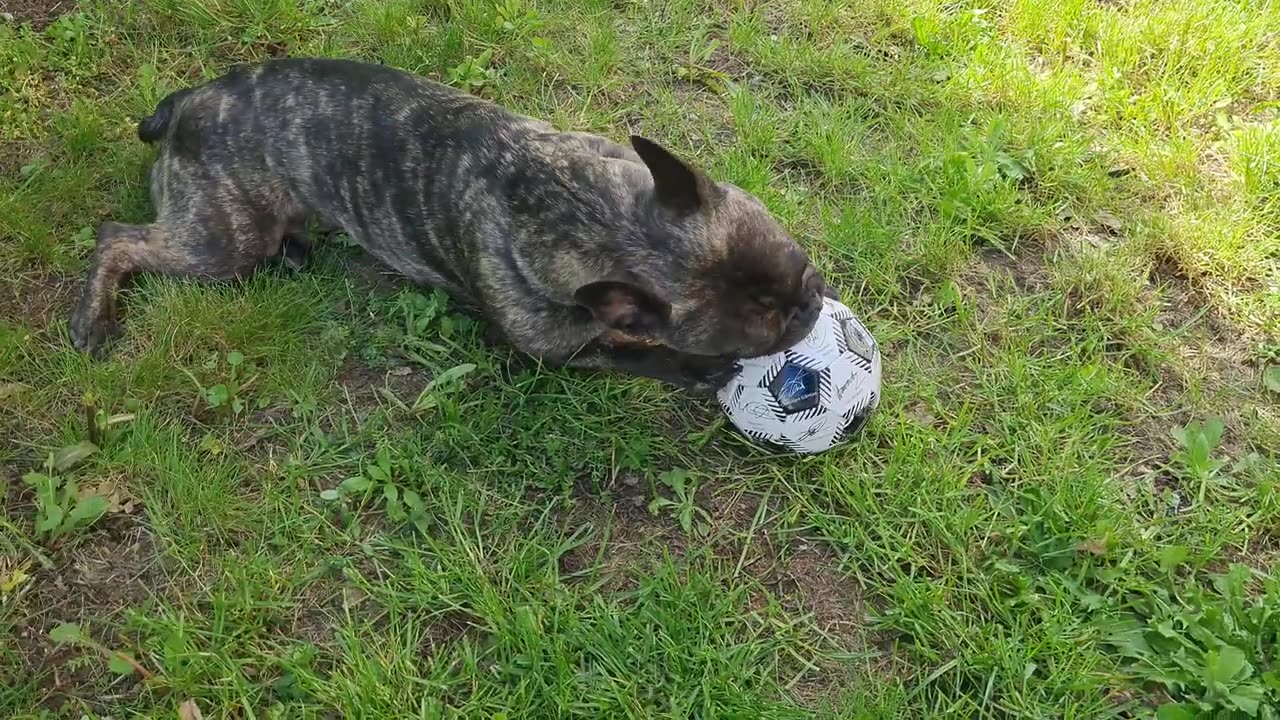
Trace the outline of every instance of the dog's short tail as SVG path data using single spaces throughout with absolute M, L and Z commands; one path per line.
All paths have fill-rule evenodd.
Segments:
M 150 144 L 162 138 L 165 134 L 174 116 L 178 101 L 190 92 L 188 88 L 170 94 L 160 101 L 152 115 L 142 120 L 139 124 L 137 130 L 137 135 L 142 142 Z

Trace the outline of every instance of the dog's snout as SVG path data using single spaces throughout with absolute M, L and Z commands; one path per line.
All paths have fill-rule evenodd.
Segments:
M 787 317 L 787 326 L 790 331 L 800 331 L 807 332 L 812 326 L 821 311 L 823 303 L 821 293 L 816 294 L 808 293 L 802 301 L 791 309 Z

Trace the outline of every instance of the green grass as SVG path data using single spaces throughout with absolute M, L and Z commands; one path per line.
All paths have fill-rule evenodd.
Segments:
M 1276 560 L 1280 518 L 1280 6 L 1271 0 L 941 2 L 937 0 L 703 2 L 146 0 L 125 4 L 88 0 L 45 27 L 0 25 L 0 474 L 10 483 L 0 510 L 0 714 L 7 717 L 170 716 L 188 699 L 212 717 L 1151 717 L 1278 717 Z M 858 442 L 815 458 L 783 457 L 745 443 L 708 407 L 643 380 L 519 367 L 437 296 L 378 277 L 357 250 L 330 243 L 306 271 L 267 270 L 237 287 L 144 278 L 126 295 L 126 337 L 107 362 L 90 362 L 69 349 L 64 329 L 98 222 L 145 220 L 148 152 L 133 129 L 166 92 L 282 51 L 377 60 L 458 84 L 566 128 L 657 137 L 760 197 L 810 250 L 885 349 L 886 386 L 881 409 Z M 52 541 L 38 531 L 39 501 L 20 478 L 86 436 L 85 395 L 113 422 L 93 456 L 60 474 L 112 505 L 99 522 Z M 118 675 L 96 648 L 57 646 L 48 633 L 62 623 L 78 623 L 108 654 L 127 653 L 151 675 Z M 433 377 L 463 365 L 472 370 L 421 395 Z

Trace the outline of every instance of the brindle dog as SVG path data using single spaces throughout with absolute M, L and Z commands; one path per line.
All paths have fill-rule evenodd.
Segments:
M 126 276 L 142 271 L 210 279 L 239 279 L 277 256 L 298 267 L 309 249 L 308 221 L 344 231 L 368 252 L 415 283 L 439 288 L 489 318 L 516 349 L 550 363 L 589 368 L 612 368 L 669 382 L 698 394 L 709 394 L 733 376 L 736 359 L 772 353 L 801 339 L 815 323 L 827 285 L 804 251 L 757 200 L 732 184 L 718 183 L 653 142 L 633 135 L 630 148 L 586 133 L 564 132 L 468 94 L 385 66 L 328 59 L 286 59 L 238 69 L 204 85 L 172 93 L 138 126 L 139 139 L 160 146 L 149 186 L 157 217 L 151 225 L 102 224 L 82 299 L 70 322 L 71 339 L 80 350 L 100 355 L 116 326 L 116 291 Z

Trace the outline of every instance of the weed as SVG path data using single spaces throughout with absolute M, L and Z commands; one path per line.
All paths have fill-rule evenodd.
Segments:
M 109 671 L 118 675 L 128 675 L 137 674 L 148 680 L 152 679 L 154 675 L 144 667 L 131 655 L 125 652 L 111 650 L 87 635 L 79 625 L 64 623 L 53 628 L 48 635 L 54 643 L 84 647 L 94 650 L 104 658 Z
M 446 357 L 453 348 L 449 342 L 460 328 L 469 323 L 448 314 L 448 297 L 438 290 L 425 294 L 408 290 L 398 294 L 392 304 L 392 316 L 398 318 L 401 328 L 398 340 L 401 352 L 409 359 L 425 367 L 435 369 L 440 358 Z
M 1207 589 L 1190 578 L 1174 592 L 1163 589 L 1153 590 L 1133 602 L 1128 616 L 1114 622 L 1108 629 L 1108 640 L 1128 662 L 1128 670 L 1144 681 L 1161 685 L 1174 700 L 1161 708 L 1158 717 L 1172 719 L 1197 717 L 1215 713 L 1238 713 L 1248 717 L 1275 718 L 1275 708 L 1280 706 L 1280 643 L 1280 586 L 1275 579 L 1264 578 L 1262 593 L 1252 594 L 1247 586 L 1258 579 L 1247 567 L 1235 565 L 1226 573 L 1212 577 Z
M 708 65 L 721 45 L 720 40 L 708 36 L 705 31 L 700 31 L 690 40 L 686 57 L 675 66 L 676 77 L 683 81 L 704 86 L 716 93 L 722 93 L 727 90 L 728 76 Z
M 447 83 L 471 92 L 479 92 L 494 82 L 497 77 L 497 71 L 490 66 L 493 55 L 493 49 L 489 48 L 484 50 L 477 56 L 469 56 L 461 63 L 448 70 L 446 77 Z
M 138 407 L 137 401 L 132 399 L 125 400 L 124 406 L 127 412 L 123 413 L 108 413 L 107 409 L 99 406 L 97 397 L 92 393 L 86 393 L 82 398 L 82 406 L 84 412 L 88 441 L 99 448 L 109 441 L 116 429 L 132 421 L 136 418 L 135 412 Z
M 1207 488 L 1228 461 L 1213 458 L 1213 453 L 1221 439 L 1224 429 L 1224 422 L 1219 418 L 1213 418 L 1202 424 L 1196 420 L 1181 428 L 1175 428 L 1171 432 L 1182 448 L 1172 456 L 1173 461 L 1179 465 L 1184 478 L 1198 484 L 1198 503 L 1204 503 Z
M 244 355 L 238 351 L 230 351 L 225 356 L 225 364 L 227 368 L 225 381 L 206 387 L 189 371 L 184 371 L 196 385 L 200 396 L 208 407 L 221 414 L 240 415 L 249 405 L 244 393 L 258 380 L 256 375 L 246 376 L 246 372 L 241 369 L 244 363 Z M 218 356 L 214 355 L 203 364 L 206 370 L 219 370 Z M 259 398 L 259 405 L 264 407 L 268 400 L 264 398 Z
M 412 413 L 419 414 L 439 408 L 446 398 L 455 395 L 463 389 L 463 380 L 476 369 L 476 364 L 466 363 L 448 369 L 442 372 L 428 383 L 420 393 L 411 406 L 407 408 Z
M 657 477 L 658 481 L 670 491 L 674 497 L 669 499 L 657 493 L 648 506 L 649 512 L 655 515 L 668 508 L 676 518 L 681 529 L 687 534 L 693 533 L 695 525 L 699 535 L 705 535 L 709 529 L 707 512 L 696 504 L 698 481 L 686 470 L 674 469 L 660 473 Z
M 1264 387 L 1272 393 L 1280 395 L 1280 364 L 1266 367 L 1263 374 Z
M 494 6 L 495 22 L 498 28 L 504 32 L 514 34 L 520 37 L 530 37 L 540 29 L 544 24 L 536 9 L 529 7 L 521 0 L 504 0 Z
M 941 195 L 939 207 L 944 217 L 964 226 L 968 232 L 980 237 L 992 245 L 1008 251 L 1003 240 L 994 231 L 998 226 L 990 221 L 988 209 L 1016 201 L 1014 191 L 1018 183 L 1030 177 L 1030 157 L 1020 157 L 1007 147 L 1008 121 L 997 116 L 991 120 L 984 133 L 969 131 L 966 136 L 963 149 L 952 152 L 942 161 L 941 176 L 947 184 Z
M 376 452 L 374 462 L 364 466 L 362 474 L 345 479 L 338 486 L 321 492 L 320 497 L 325 501 L 341 504 L 347 498 L 367 498 L 371 492 L 375 494 L 388 519 L 398 524 L 408 523 L 424 535 L 428 528 L 428 518 L 422 496 L 414 490 L 400 487 L 397 481 L 403 472 L 398 463 L 392 462 L 388 449 L 383 445 Z
M 47 464 L 46 473 L 26 473 L 22 480 L 34 491 L 36 508 L 35 533 L 47 543 L 54 543 L 66 535 L 86 529 L 96 523 L 108 510 L 107 498 L 91 493 L 81 493 L 80 488 L 74 479 L 53 474 L 54 460 L 52 456 Z

